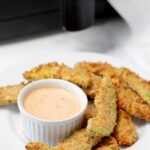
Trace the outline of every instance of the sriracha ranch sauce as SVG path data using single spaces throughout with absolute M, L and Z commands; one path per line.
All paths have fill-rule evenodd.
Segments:
M 50 86 L 48 87 L 43 87 L 35 89 L 29 92 L 25 98 L 23 102 L 24 109 L 29 113 L 32 115 L 41 119 L 48 120 L 62 120 L 67 119 L 74 116 L 75 115 L 79 112 L 80 112 L 82 106 L 81 102 L 75 94 L 68 90 L 64 88 L 58 87 Z

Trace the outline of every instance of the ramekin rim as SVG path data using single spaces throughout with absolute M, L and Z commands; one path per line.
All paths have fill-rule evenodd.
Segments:
M 17 100 L 18 107 L 20 111 L 20 113 L 24 113 L 25 115 L 31 119 L 34 119 L 35 121 L 39 121 L 43 123 L 50 124 L 63 124 L 67 122 L 71 122 L 71 121 L 75 120 L 84 114 L 87 108 L 88 102 L 87 96 L 81 88 L 75 84 L 71 82 L 60 79 L 43 79 L 39 80 L 32 82 L 24 87 L 20 92 L 18 96 L 18 102 Z M 69 118 L 61 120 L 45 120 L 34 116 L 28 112 L 24 109 L 21 103 L 24 100 L 21 100 L 21 97 L 26 90 L 30 87 L 39 82 L 47 82 L 45 81 L 50 81 L 63 82 L 65 84 L 70 84 L 73 88 L 77 88 L 80 92 L 80 95 L 81 93 L 83 97 L 84 95 L 84 99 L 85 103 L 84 105 L 82 104 L 83 106 L 79 112 L 73 116 Z M 73 90 L 67 89 L 71 91 Z

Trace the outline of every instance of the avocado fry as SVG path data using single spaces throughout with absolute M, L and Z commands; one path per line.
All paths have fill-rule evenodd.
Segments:
M 49 145 L 39 142 L 31 142 L 29 143 L 25 146 L 26 150 L 63 150 L 57 147 L 58 146 L 54 147 L 50 147 Z
M 132 122 L 131 117 L 128 113 L 121 109 L 118 110 L 117 119 L 117 124 L 114 130 L 113 134 L 117 141 L 119 145 L 125 145 L 129 146 L 136 142 L 137 136 L 137 135 L 134 123 Z
M 93 102 L 94 101 L 89 100 L 91 101 L 88 101 L 88 106 L 86 111 L 84 117 L 83 125 L 81 126 L 86 127 L 87 125 L 87 123 L 90 118 L 92 118 L 96 117 L 97 113 L 97 111 Z
M 26 150 L 91 150 L 93 146 L 94 146 L 101 140 L 98 138 L 96 138 L 92 141 L 90 140 L 88 135 L 86 129 L 81 129 L 79 130 L 74 132 L 71 136 L 64 140 L 60 140 L 62 141 L 58 142 L 58 145 L 56 146 L 49 146 L 45 144 L 43 144 L 39 142 L 32 142 L 26 145 Z
M 52 79 L 50 78 L 61 79 L 66 80 L 74 83 L 83 88 L 86 88 L 90 86 L 91 82 L 90 73 L 88 71 L 84 70 L 82 71 L 77 69 L 73 69 L 63 64 L 61 65 L 57 64 L 59 63 L 54 62 L 53 63 L 45 64 L 46 65 L 41 65 L 32 69 L 29 71 L 27 71 L 23 74 L 24 78 L 30 81 L 38 80 L 43 79 Z
M 100 90 L 97 94 L 94 100 L 94 103 L 97 110 L 97 116 L 88 120 L 87 130 L 90 137 L 98 136 L 102 138 L 102 137 L 109 136 L 113 131 L 116 124 L 117 114 L 117 108 L 115 90 L 113 84 L 109 76 L 110 75 L 104 75 L 101 80 L 101 85 Z
M 144 100 L 149 104 L 150 104 L 150 86 L 148 82 L 140 77 L 136 74 L 135 73 L 130 71 L 129 69 L 121 67 L 123 68 L 119 69 L 121 70 L 121 77 L 124 81 L 128 83 L 130 87 L 134 89 L 142 98 Z
M 114 79 L 113 81 L 116 91 L 117 100 L 118 106 L 119 107 L 123 109 L 131 115 L 132 115 L 141 119 L 146 119 L 144 120 L 150 121 L 150 105 L 149 105 L 131 88 L 125 83 L 120 80 L 117 79 L 117 80 Z
M 26 84 L 22 82 L 23 83 L 21 83 L 17 85 L 13 85 L 4 87 L 0 87 L 0 106 L 8 105 L 9 104 L 18 102 L 17 101 L 18 95 L 22 88 L 23 88 L 27 85 Z
M 107 74 L 109 74 L 111 78 L 120 76 L 120 70 L 117 68 L 107 63 L 97 62 L 96 63 L 92 62 L 80 62 L 76 64 L 75 67 L 77 69 L 85 69 L 96 75 Z
M 103 138 L 101 142 L 96 146 L 95 150 L 119 150 L 119 148 L 117 142 L 115 138 L 111 136 Z
M 96 75 L 92 73 L 90 74 L 91 78 L 91 85 L 87 88 L 83 88 L 84 91 L 89 98 L 94 99 L 97 93 L 99 92 L 101 84 L 101 77 Z

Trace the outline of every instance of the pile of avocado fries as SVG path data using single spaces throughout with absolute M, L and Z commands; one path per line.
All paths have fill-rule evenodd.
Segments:
M 25 146 L 27 150 L 94 150 L 119 150 L 118 145 L 122 145 L 129 146 L 135 143 L 137 139 L 137 133 L 133 122 L 131 116 L 134 116 L 147 121 L 150 121 L 150 83 L 147 81 L 141 78 L 133 72 L 126 68 L 117 68 L 110 65 L 110 64 L 98 62 L 97 63 L 89 62 L 80 62 L 75 65 L 73 69 L 63 64 L 59 64 L 56 62 L 52 62 L 52 63 L 41 65 L 30 70 L 25 72 L 22 76 L 28 81 L 25 83 L 21 83 L 17 85 L 13 85 L 0 88 L 0 106 L 7 105 L 12 103 L 16 103 L 18 95 L 22 88 L 34 81 L 42 79 L 60 79 L 72 82 L 82 88 L 88 97 L 89 101 L 88 107 L 85 114 L 83 124 L 81 129 L 76 131 L 69 137 L 63 140 L 59 141 L 57 146 L 49 146 L 43 143 L 33 141 Z

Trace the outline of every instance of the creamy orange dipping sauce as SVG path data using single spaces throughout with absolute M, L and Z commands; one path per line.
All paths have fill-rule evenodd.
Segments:
M 61 120 L 66 119 L 72 117 L 78 113 L 79 112 L 80 112 L 82 106 L 81 102 L 75 94 L 68 90 L 64 88 L 51 86 L 49 87 L 43 87 L 35 89 L 28 93 L 23 102 L 24 109 L 29 113 L 34 116 L 45 120 Z

